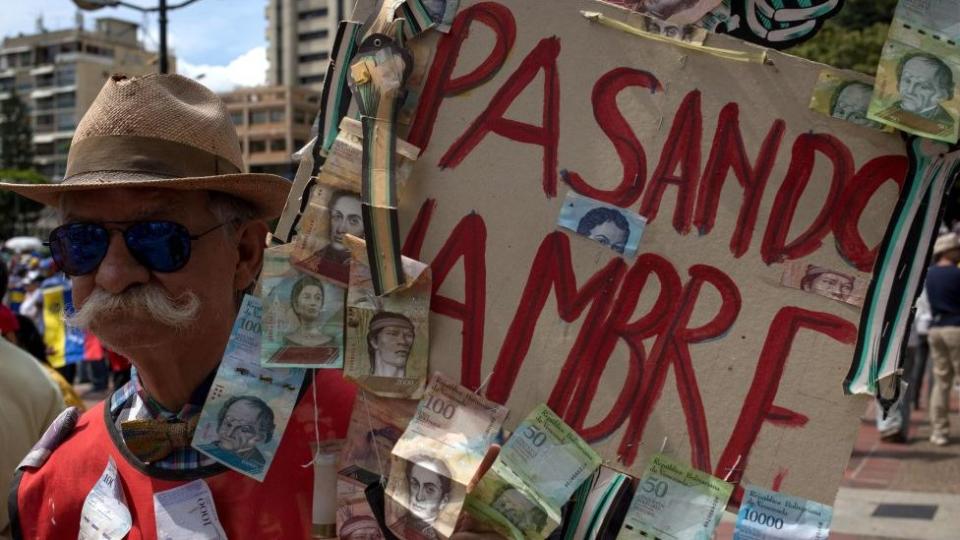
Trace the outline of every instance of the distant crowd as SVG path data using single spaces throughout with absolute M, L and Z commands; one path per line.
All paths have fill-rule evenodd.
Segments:
M 64 322 L 63 313 L 72 309 L 71 282 L 57 268 L 52 258 L 42 250 L 12 251 L 5 248 L 0 256 L 0 334 L 7 340 L 27 352 L 43 365 L 48 374 L 60 387 L 67 405 L 83 406 L 82 400 L 74 391 L 73 385 L 87 383 L 91 385 L 82 398 L 97 401 L 105 397 L 109 387 L 118 388 L 130 379 L 130 364 L 127 359 L 103 347 L 94 335 L 69 326 Z

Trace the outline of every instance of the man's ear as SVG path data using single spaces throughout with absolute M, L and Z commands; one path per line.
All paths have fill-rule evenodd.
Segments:
M 267 224 L 260 220 L 252 220 L 239 225 L 236 232 L 238 257 L 233 286 L 235 290 L 245 290 L 254 283 L 262 267 L 264 250 L 266 246 L 266 238 L 269 231 Z

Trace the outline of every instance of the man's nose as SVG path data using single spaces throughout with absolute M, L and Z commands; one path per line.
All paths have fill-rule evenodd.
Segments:
M 122 234 L 112 232 L 107 253 L 96 271 L 95 281 L 98 286 L 107 292 L 113 294 L 119 294 L 131 286 L 148 282 L 150 277 L 149 270 L 139 263 L 128 250 Z
M 425 499 L 423 494 L 423 490 L 420 488 L 415 488 L 415 500 L 419 502 L 421 502 Z

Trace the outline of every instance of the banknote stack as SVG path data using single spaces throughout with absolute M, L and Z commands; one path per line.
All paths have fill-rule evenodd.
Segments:
M 487 400 L 437 373 L 432 378 L 414 417 L 393 450 L 389 481 L 387 485 L 386 523 L 393 533 L 408 540 L 447 538 L 452 534 L 462 509 L 468 485 L 477 472 L 488 448 L 498 439 L 502 424 L 508 413 L 507 409 Z
M 955 0 L 900 0 L 882 52 L 868 118 L 919 136 L 952 143 L 958 142 L 960 119 L 960 58 L 960 11 Z
M 621 528 L 634 492 L 634 479 L 628 475 L 602 465 L 577 490 L 565 508 L 563 516 L 562 533 L 559 537 L 552 535 L 563 540 L 591 540 L 613 538 Z
M 640 481 L 623 526 L 617 538 L 627 540 L 653 537 L 672 540 L 702 538 L 712 538 L 713 532 L 720 520 L 734 486 L 710 475 L 673 460 L 662 454 L 655 454 Z
M 516 540 L 545 538 L 558 527 L 561 521 L 561 508 L 569 499 L 573 493 L 600 465 L 600 457 L 579 436 L 545 405 L 540 405 L 524 420 L 504 446 L 490 470 L 485 473 L 467 499 L 467 508 L 474 517 L 488 523 L 505 536 Z
M 432 284 L 430 268 L 426 265 L 406 257 L 402 258 L 403 269 L 407 279 L 405 286 L 385 296 L 377 296 L 374 291 L 365 243 L 361 240 L 348 235 L 345 240 L 353 255 L 347 299 L 345 377 L 355 382 L 361 387 L 379 396 L 401 398 L 420 399 L 427 379 L 429 351 L 429 315 Z
M 305 378 L 305 370 L 296 368 L 265 368 L 260 365 L 262 304 L 257 296 L 245 295 L 223 357 L 202 410 L 191 444 L 197 450 L 232 469 L 259 481 L 263 480 L 271 464 Z

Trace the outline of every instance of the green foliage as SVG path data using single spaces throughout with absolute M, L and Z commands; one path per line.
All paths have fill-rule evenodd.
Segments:
M 0 169 L 29 169 L 32 165 L 33 156 L 32 137 L 29 114 L 25 106 L 16 93 L 12 92 L 10 97 L 0 102 Z
M 42 209 L 43 205 L 7 191 L 0 190 L 0 240 L 24 233 L 33 222 L 37 220 Z M 27 184 L 45 184 L 49 181 L 42 175 L 32 169 L 0 169 L 0 181 Z
M 875 75 L 882 47 L 885 41 L 890 20 L 892 20 L 897 0 L 846 0 L 844 6 L 837 15 L 828 20 L 818 34 L 808 41 L 788 50 L 789 53 L 839 68 L 856 70 L 871 75 Z

